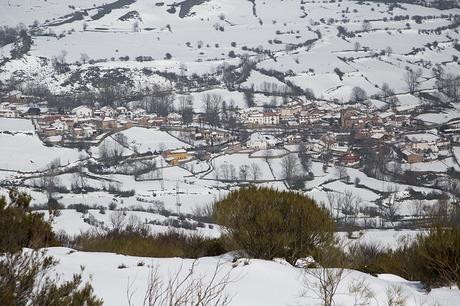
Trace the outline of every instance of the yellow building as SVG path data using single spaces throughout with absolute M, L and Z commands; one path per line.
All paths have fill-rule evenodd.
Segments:
M 182 149 L 178 150 L 171 151 L 171 150 L 164 151 L 163 155 L 166 161 L 170 163 L 172 165 L 178 165 L 180 161 L 189 158 L 189 155 L 187 151 Z

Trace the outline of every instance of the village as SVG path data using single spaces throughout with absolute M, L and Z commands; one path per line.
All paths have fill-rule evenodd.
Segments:
M 460 0 L 159 0 L 7 0 L 0 5 L 0 305 L 142 305 L 289 306 L 293 305 L 460 306 Z
M 106 137 L 134 127 L 151 128 L 167 131 L 182 141 L 191 145 L 194 149 L 188 154 L 184 154 L 183 149 L 167 156 L 169 162 L 175 165 L 183 160 L 187 160 L 192 156 L 201 159 L 210 158 L 211 153 L 222 151 L 235 152 L 242 151 L 247 152 L 295 146 L 304 143 L 310 156 L 315 159 L 349 167 L 361 167 L 362 150 L 383 146 L 391 146 L 394 155 L 389 158 L 402 163 L 411 164 L 442 160 L 451 156 L 451 144 L 459 141 L 455 133 L 459 124 L 454 120 L 439 126 L 426 126 L 415 118 L 418 114 L 416 107 L 389 107 L 384 109 L 372 107 L 369 100 L 362 104 L 337 105 L 332 103 L 326 104 L 318 104 L 312 100 L 304 100 L 297 98 L 283 105 L 274 107 L 262 107 L 234 108 L 224 114 L 222 110 L 217 114 L 219 124 L 210 125 L 205 113 L 191 110 L 186 114 L 173 111 L 164 116 L 148 112 L 141 107 L 119 106 L 101 106 L 96 102 L 93 106 L 81 105 L 65 111 L 48 108 L 47 101 L 39 101 L 37 97 L 23 95 L 19 90 L 5 94 L 1 99 L 0 108 L 0 117 L 16 118 L 21 117 L 30 118 L 33 122 L 37 133 L 44 143 L 50 146 L 57 145 L 81 148 L 97 145 Z M 185 115 L 191 115 L 190 121 L 186 122 Z M 230 117 L 233 124 L 229 127 Z

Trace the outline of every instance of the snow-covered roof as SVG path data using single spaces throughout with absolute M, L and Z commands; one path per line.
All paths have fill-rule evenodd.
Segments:
M 179 154 L 186 153 L 187 151 L 183 149 L 177 149 L 179 150 L 174 150 L 169 153 L 173 154 Z
M 417 142 L 436 142 L 439 138 L 439 136 L 431 133 L 418 133 L 416 134 L 410 134 L 406 135 L 406 139 L 407 137 L 410 141 Z
M 251 134 L 250 138 L 248 142 L 265 142 L 268 144 L 276 144 L 281 142 L 280 140 L 272 135 L 263 134 L 259 132 L 254 132 L 256 133 Z

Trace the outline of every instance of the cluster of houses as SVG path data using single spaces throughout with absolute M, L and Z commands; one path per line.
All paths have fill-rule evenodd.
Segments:
M 9 92 L 5 94 L 0 97 L 0 117 L 13 118 L 26 116 L 33 115 L 31 116 L 38 115 L 42 112 L 47 112 L 48 110 L 46 101 L 38 101 L 35 97 L 21 94 L 21 91 L 15 90 Z
M 177 125 L 181 125 L 181 115 L 172 113 L 165 117 L 161 117 L 154 114 L 148 114 L 143 108 L 137 108 L 129 109 L 125 107 L 116 107 L 106 106 L 94 108 L 84 105 L 73 108 L 69 114 L 59 114 L 55 115 L 47 114 L 43 114 L 37 117 L 37 121 L 39 125 L 38 131 L 48 142 L 84 140 L 92 139 L 106 132 L 114 132 L 134 126 L 151 127 L 156 126 L 160 126 L 164 124 Z
M 436 160 L 441 157 L 450 155 L 448 151 L 451 144 L 450 140 L 448 138 L 432 133 L 415 133 L 413 134 L 406 134 L 403 141 L 396 145 L 400 153 L 405 160 L 409 163 L 414 163 L 431 161 Z
M 330 105 L 319 106 L 311 102 L 294 101 L 276 108 L 267 110 L 262 110 L 256 107 L 252 108 L 239 109 L 237 112 L 237 120 L 242 124 L 248 127 L 277 126 L 281 124 L 290 127 L 320 124 L 337 124 L 344 128 L 353 129 L 382 126 L 402 127 L 411 124 L 411 117 L 412 107 L 394 107 L 388 110 L 367 112 L 354 107 L 344 108 L 337 108 L 337 106 L 328 106 Z
M 36 98 L 24 95 L 19 91 L 12 91 L 1 97 L 0 106 L 0 117 L 11 117 L 28 116 L 33 117 L 39 134 L 48 143 L 84 141 L 97 141 L 101 134 L 115 132 L 135 126 L 146 127 L 159 127 L 163 126 L 174 127 L 184 131 L 191 128 L 190 139 L 195 145 L 209 147 L 226 144 L 225 150 L 237 151 L 242 148 L 252 150 L 263 150 L 273 148 L 280 148 L 287 144 L 296 144 L 306 141 L 307 149 L 313 158 L 323 158 L 328 155 L 328 160 L 348 166 L 359 166 L 360 158 L 356 150 L 356 143 L 364 145 L 377 142 L 391 144 L 399 155 L 408 163 L 414 163 L 432 161 L 449 155 L 448 151 L 452 141 L 460 142 L 460 137 L 455 138 L 460 128 L 460 120 L 450 122 L 440 129 L 440 133 L 414 133 L 408 134 L 416 122 L 413 115 L 415 105 L 394 106 L 383 111 L 366 107 L 348 107 L 325 104 L 319 106 L 312 101 L 294 101 L 281 106 L 270 108 L 255 107 L 251 108 L 237 108 L 232 115 L 241 127 L 253 132 L 244 145 L 234 140 L 232 134 L 223 130 L 210 129 L 203 125 L 203 114 L 193 113 L 192 122 L 196 123 L 193 128 L 184 126 L 182 115 L 173 112 L 165 116 L 148 113 L 145 109 L 138 107 L 130 107 L 94 106 L 81 105 L 64 114 L 49 114 L 46 102 L 37 102 Z M 188 152 L 166 152 L 172 164 L 188 158 Z M 307 139 L 297 131 L 309 126 L 322 127 Z M 268 132 L 279 127 L 292 127 L 291 131 L 276 137 Z M 199 156 L 208 156 L 206 153 Z
M 282 124 L 289 126 L 294 126 L 314 124 L 322 121 L 326 123 L 329 123 L 331 119 L 338 119 L 333 114 L 338 112 L 333 109 L 325 108 L 320 108 L 311 103 L 292 102 L 275 109 L 265 110 L 260 110 L 260 108 L 239 109 L 237 113 L 237 120 L 242 124 L 249 127 L 272 126 L 276 126 Z
M 397 107 L 390 110 L 379 112 L 369 113 L 353 107 L 349 107 L 340 111 L 340 123 L 341 127 L 348 129 L 360 129 L 381 127 L 382 128 L 398 128 L 409 125 L 411 122 L 411 116 L 408 112 L 398 111 Z
M 308 153 L 315 159 L 322 159 L 325 155 L 329 156 L 328 161 L 345 165 L 350 167 L 354 167 L 359 165 L 361 159 L 359 155 L 353 152 L 350 145 L 348 143 L 340 141 L 340 135 L 331 132 L 318 138 L 311 138 L 307 141 L 303 142 Z M 294 135 L 290 135 L 280 138 L 276 137 L 272 135 L 259 132 L 253 132 L 245 144 L 246 148 L 254 151 L 259 150 L 264 150 L 277 148 L 281 149 L 289 147 L 289 150 L 294 152 L 298 150 L 298 146 L 302 141 L 300 137 L 291 137 Z
M 409 163 L 427 162 L 450 156 L 449 149 L 452 141 L 444 133 L 440 134 L 436 131 L 418 133 L 410 132 L 402 132 L 404 127 L 411 126 L 412 118 L 410 114 L 414 110 L 412 105 L 406 107 L 395 107 L 384 112 L 377 112 L 371 115 L 368 114 L 355 108 L 349 108 L 341 110 L 340 122 L 342 128 L 353 130 L 353 136 L 355 140 L 367 140 L 379 141 L 393 144 L 393 146 L 402 159 Z
M 96 111 L 87 106 L 79 106 L 71 110 L 70 114 L 45 114 L 37 117 L 38 129 L 39 134 L 45 138 L 47 142 L 55 142 L 68 140 L 72 141 L 90 139 L 105 132 L 115 131 L 120 128 L 129 128 L 133 123 L 129 120 L 118 119 L 115 115 L 115 109 L 104 107 Z

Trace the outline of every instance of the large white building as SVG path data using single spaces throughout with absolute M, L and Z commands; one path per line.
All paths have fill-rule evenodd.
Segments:
M 93 116 L 93 110 L 90 108 L 86 106 L 82 105 L 83 106 L 79 106 L 73 109 L 71 113 L 74 115 L 75 115 L 80 118 L 88 118 Z
M 259 132 L 254 132 L 256 133 L 251 134 L 250 139 L 246 142 L 247 147 L 252 149 L 263 150 L 271 147 L 275 147 L 277 145 L 281 143 L 281 140 L 271 135 L 266 135 Z
M 256 125 L 278 125 L 280 121 L 280 117 L 279 113 L 273 112 L 265 112 L 261 113 L 259 112 L 257 113 L 252 113 L 246 118 L 246 122 L 247 124 Z

